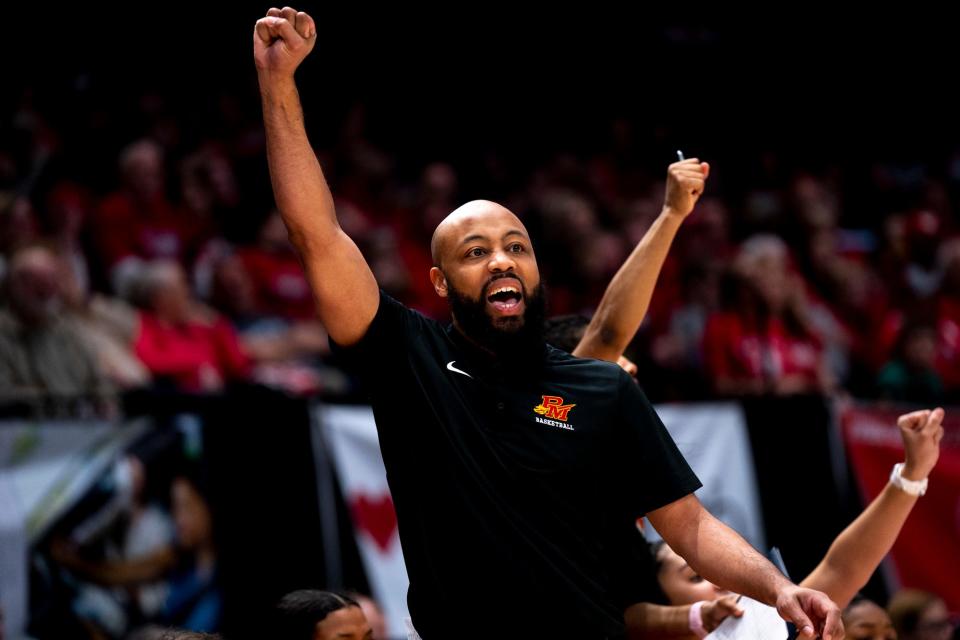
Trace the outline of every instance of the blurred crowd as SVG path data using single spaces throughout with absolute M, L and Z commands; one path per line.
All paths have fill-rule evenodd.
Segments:
M 352 385 L 330 359 L 325 333 L 314 317 L 308 283 L 272 203 L 257 102 L 224 91 L 201 110 L 159 91 L 146 90 L 131 103 L 116 105 L 80 83 L 46 92 L 28 88 L 6 105 L 0 138 L 0 400 L 6 403 L 64 399 L 98 410 L 120 391 L 151 385 L 191 392 L 214 392 L 235 381 L 253 381 L 300 394 L 347 394 Z M 654 400 L 830 392 L 929 404 L 953 401 L 960 391 L 960 241 L 955 235 L 954 211 L 960 194 L 960 149 L 919 162 L 869 160 L 861 167 L 788 159 L 786 153 L 757 152 L 749 162 L 724 162 L 723 150 L 704 148 L 715 169 L 706 195 L 680 232 L 660 278 L 650 312 L 631 349 L 642 382 Z M 536 154 L 521 146 L 480 149 L 472 160 L 434 158 L 391 146 L 391 135 L 379 135 L 376 115 L 358 102 L 313 125 L 326 128 L 317 151 L 336 196 L 340 223 L 363 250 L 383 290 L 424 313 L 442 319 L 448 312 L 427 279 L 430 235 L 437 222 L 466 199 L 481 197 L 498 200 L 519 214 L 530 228 L 548 288 L 551 314 L 590 314 L 609 280 L 660 212 L 667 158 L 654 157 L 643 124 L 621 116 L 604 123 L 600 140 Z

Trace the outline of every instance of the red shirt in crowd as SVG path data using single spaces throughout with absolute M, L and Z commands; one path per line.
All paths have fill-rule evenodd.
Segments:
M 818 382 L 821 351 L 819 344 L 814 338 L 797 334 L 788 330 L 781 319 L 774 317 L 767 320 L 764 326 L 755 326 L 736 313 L 722 312 L 709 317 L 705 331 L 703 348 L 705 364 L 712 377 L 746 382 L 764 380 L 771 384 L 786 377 L 799 378 L 815 388 Z
M 135 353 L 155 377 L 169 378 L 183 391 L 198 392 L 216 390 L 226 381 L 247 379 L 251 368 L 250 360 L 241 349 L 235 332 L 228 322 L 221 317 L 210 323 L 196 321 L 183 325 L 175 325 L 162 321 L 152 314 L 140 313 L 138 330 L 134 343 Z
M 277 316 L 294 320 L 311 318 L 316 314 L 310 287 L 298 258 L 293 252 L 271 252 L 255 247 L 239 249 L 237 254 L 253 283 L 258 311 L 264 315 Z
M 92 233 L 97 252 L 108 269 L 127 257 L 134 256 L 147 260 L 168 259 L 183 261 L 198 235 L 197 226 L 160 196 L 147 205 L 138 204 L 128 193 L 117 192 L 102 201 L 93 218 Z

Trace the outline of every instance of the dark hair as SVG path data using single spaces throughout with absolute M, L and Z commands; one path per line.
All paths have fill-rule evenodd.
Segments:
M 544 326 L 545 330 L 544 335 L 546 342 L 569 353 L 573 351 L 581 340 L 590 321 L 587 317 L 577 314 L 571 314 L 553 317 L 547 320 Z
M 660 551 L 666 546 L 666 542 L 663 540 L 659 540 L 649 544 L 650 553 L 653 560 L 655 573 L 658 574 L 663 567 L 663 561 L 660 557 Z
M 360 607 L 358 602 L 347 595 L 329 591 L 311 590 L 298 590 L 287 594 L 280 600 L 276 607 L 277 626 L 278 636 L 285 640 L 312 640 L 317 623 L 323 620 L 331 613 L 352 606 Z

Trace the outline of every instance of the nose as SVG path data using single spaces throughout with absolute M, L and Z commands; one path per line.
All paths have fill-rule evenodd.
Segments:
M 497 273 L 495 272 L 511 271 L 515 269 L 516 263 L 511 254 L 502 250 L 498 250 L 491 253 L 490 259 L 488 265 L 488 269 L 492 272 Z

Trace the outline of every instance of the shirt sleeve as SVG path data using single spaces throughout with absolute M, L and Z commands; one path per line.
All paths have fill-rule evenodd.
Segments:
M 348 371 L 367 379 L 376 377 L 378 373 L 388 371 L 392 363 L 399 364 L 405 358 L 412 343 L 417 339 L 426 322 L 423 316 L 409 309 L 385 293 L 381 290 L 377 312 L 363 337 L 356 343 L 346 347 L 338 344 L 330 337 L 331 351 Z
M 619 412 L 614 451 L 617 456 L 617 482 L 623 493 L 623 503 L 631 514 L 638 517 L 675 501 L 699 489 L 702 485 L 677 447 L 674 441 L 647 398 L 635 381 L 626 373 L 621 371 L 619 389 Z

